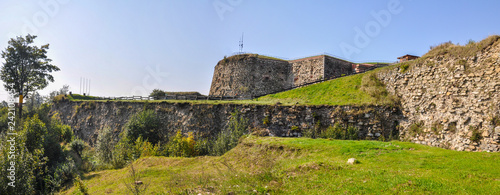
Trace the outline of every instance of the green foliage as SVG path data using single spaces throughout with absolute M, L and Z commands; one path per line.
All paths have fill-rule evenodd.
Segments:
M 319 126 L 319 123 L 317 123 L 313 131 L 310 131 L 306 133 L 304 133 L 304 137 L 317 138 L 325 138 L 348 140 L 357 140 L 358 138 L 359 129 L 356 129 L 358 128 L 352 126 L 344 127 L 338 123 L 336 123 L 332 126 L 329 127 L 325 129 L 321 129 Z
M 189 133 L 187 138 L 184 136 L 181 131 L 177 131 L 176 135 L 171 139 L 168 145 L 168 152 L 169 156 L 184 157 L 192 157 L 197 155 L 198 153 L 195 148 L 196 142 L 194 139 L 194 136 L 192 132 Z
M 147 141 L 142 139 L 142 137 L 140 137 L 135 141 L 133 149 L 133 158 L 136 159 L 141 158 L 139 157 L 154 156 L 159 156 L 160 154 L 160 152 L 159 143 L 155 145 L 154 145 Z
M 84 150 L 85 146 L 85 142 L 82 140 L 78 138 L 76 139 L 74 139 L 70 144 L 71 149 L 81 158 L 82 152 Z
M 166 94 L 165 95 L 165 91 L 158 89 L 154 89 L 150 94 L 149 96 L 154 97 L 156 98 L 154 99 L 160 99 L 164 98 Z
M 89 195 L 87 186 L 85 184 L 80 178 L 79 176 L 75 179 L 74 184 L 74 186 L 77 188 L 79 193 L 77 194 L 88 195 Z
M 443 129 L 443 124 L 442 124 L 438 122 L 434 122 L 431 127 L 431 131 L 436 135 L 438 135 L 440 131 L 444 130 Z
M 114 168 L 121 168 L 125 166 L 129 161 L 134 160 L 135 160 L 132 154 L 133 152 L 132 150 L 134 146 L 133 143 L 128 140 L 125 136 L 121 136 L 121 138 L 119 142 L 115 145 L 113 150 L 112 153 L 112 157 L 111 166 Z
M 266 116 L 263 120 L 263 124 L 266 125 L 266 126 L 270 124 L 269 116 Z
M 96 142 L 95 151 L 96 149 L 96 156 L 99 162 L 106 164 L 111 163 L 113 159 L 113 153 L 112 153 L 114 146 L 113 132 L 110 128 L 106 128 L 100 132 L 98 136 Z
M 61 70 L 57 66 L 50 64 L 52 60 L 47 57 L 47 51 L 49 48 L 49 44 L 43 45 L 39 47 L 37 46 L 32 46 L 34 39 L 38 36 L 30 35 L 29 34 L 25 37 L 10 38 L 7 48 L 0 54 L 5 61 L 0 72 L 0 79 L 4 82 L 4 86 L 7 91 L 12 91 L 20 95 L 26 96 L 30 93 L 39 90 L 44 89 L 50 82 L 54 82 L 54 78 L 50 73 Z M 22 105 L 19 109 L 19 116 L 22 116 Z
M 0 179 L 0 194 L 17 194 L 21 195 L 28 194 L 32 194 L 35 192 L 36 180 L 36 176 L 35 171 L 39 172 L 44 170 L 42 168 L 43 162 L 41 161 L 43 153 L 42 151 L 38 150 L 33 153 L 29 152 L 24 145 L 24 142 L 20 142 L 18 139 L 15 145 L 16 151 L 18 152 L 15 158 L 9 158 L 10 147 L 10 143 L 4 142 L 0 143 L 0 148 L 1 152 L 0 157 L 0 175 L 2 176 Z M 11 171 L 7 170 L 13 166 L 10 165 L 11 161 L 15 163 L 15 170 L 13 171 L 16 180 L 15 187 L 9 187 L 8 183 L 13 182 L 6 176 L 11 175 Z M 7 136 L 0 136 L 0 140 L 6 140 L 12 138 Z
M 418 134 L 422 134 L 423 132 L 423 128 L 422 130 L 424 123 L 425 122 L 421 121 L 419 122 L 418 122 L 411 124 L 409 128 L 409 132 L 411 136 L 414 136 Z
M 472 131 L 472 136 L 471 134 L 470 140 L 473 142 L 479 142 L 482 138 L 480 131 L 479 133 L 479 128 L 474 126 L 469 126 L 469 131 Z
M 453 133 L 455 133 L 457 129 L 457 127 L 455 126 L 457 126 L 456 122 L 450 122 L 448 125 L 448 130 Z
M 231 113 L 231 117 L 227 127 L 223 130 L 219 132 L 213 144 L 212 149 L 210 153 L 212 155 L 222 155 L 233 148 L 239 143 L 239 139 L 247 132 L 248 128 L 248 120 L 243 117 L 239 111 L 234 111 L 236 112 Z
M 407 72 L 405 71 L 409 70 L 410 65 L 409 62 L 403 62 L 405 63 L 401 63 L 400 68 L 400 72 Z
M 132 116 L 129 121 L 125 126 L 127 139 L 131 141 L 134 141 L 141 137 L 149 142 L 154 143 L 158 143 L 161 139 L 161 134 L 159 129 L 160 125 L 160 121 L 156 113 L 152 110 L 145 110 Z
M 22 135 L 25 139 L 25 141 L 26 147 L 30 153 L 34 152 L 35 149 L 39 149 L 43 147 L 44 140 L 47 133 L 47 129 L 45 125 L 38 117 L 38 115 L 36 115 L 32 117 L 34 118 L 27 118 L 24 124 Z

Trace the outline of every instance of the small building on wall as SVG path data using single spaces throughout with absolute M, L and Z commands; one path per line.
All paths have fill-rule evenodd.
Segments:
M 417 56 L 406 54 L 406 55 L 396 58 L 399 59 L 399 62 L 403 62 L 413 60 L 419 58 L 419 56 Z

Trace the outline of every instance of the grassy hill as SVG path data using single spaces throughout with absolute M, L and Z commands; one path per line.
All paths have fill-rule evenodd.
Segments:
M 147 189 L 146 194 L 196 194 L 201 193 L 230 194 L 352 194 L 393 194 L 397 193 L 414 194 L 500 194 L 500 157 L 499 153 L 478 153 L 453 151 L 403 142 L 349 141 L 299 138 L 247 137 L 237 147 L 220 157 L 174 158 L 170 157 L 144 157 L 134 162 L 133 166 Z M 93 172 L 85 175 L 84 182 L 91 194 L 124 194 L 128 192 L 125 183 L 130 183 L 130 167 L 122 169 Z M 351 157 L 359 160 L 359 164 L 349 165 L 345 163 Z M 75 194 L 76 188 L 74 187 L 60 194 Z
M 374 76 L 374 71 L 370 71 L 370 72 L 343 77 L 336 79 L 303 87 L 275 94 L 272 94 L 258 98 L 255 101 L 268 104 L 279 102 L 286 105 L 293 104 L 320 105 L 394 105 L 397 100 L 388 93 L 382 83 Z

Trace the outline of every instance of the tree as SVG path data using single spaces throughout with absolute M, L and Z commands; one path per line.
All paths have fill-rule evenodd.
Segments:
M 47 57 L 47 51 L 49 48 L 49 44 L 43 45 L 40 47 L 31 45 L 37 36 L 28 34 L 25 38 L 21 37 L 12 38 L 8 43 L 8 47 L 1 54 L 5 61 L 4 65 L 0 73 L 0 77 L 3 81 L 7 91 L 13 91 L 17 97 L 18 95 L 20 100 L 19 113 L 19 117 L 22 117 L 22 98 L 31 92 L 45 88 L 48 84 L 49 81 L 54 83 L 54 78 L 50 73 L 54 71 L 59 71 L 60 69 L 56 66 L 50 63 L 52 60 Z

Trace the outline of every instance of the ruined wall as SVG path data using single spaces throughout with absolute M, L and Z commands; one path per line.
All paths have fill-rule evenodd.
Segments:
M 146 109 L 154 109 L 162 122 L 162 129 L 165 135 L 171 135 L 178 130 L 185 132 L 197 132 L 206 136 L 213 135 L 225 127 L 233 111 L 238 110 L 247 118 L 252 129 L 256 128 L 267 133 L 272 136 L 301 136 L 303 130 L 313 128 L 319 122 L 321 129 L 337 123 L 347 126 L 354 126 L 360 129 L 359 135 L 361 139 L 377 139 L 381 136 L 388 137 L 392 134 L 398 134 L 397 121 L 402 119 L 402 114 L 398 109 L 388 107 L 366 106 L 362 107 L 352 106 L 297 106 L 263 105 L 221 104 L 202 104 L 155 102 L 125 102 L 119 101 L 97 102 L 67 102 L 56 103 L 52 107 L 51 115 L 57 113 L 63 123 L 71 126 L 76 136 L 93 145 L 99 133 L 105 128 L 112 128 L 117 136 L 122 131 L 125 124 L 132 115 Z
M 439 56 L 420 60 L 422 61 L 411 65 L 406 72 L 401 68 L 378 72 L 378 76 L 386 85 L 389 92 L 401 97 L 403 114 L 408 117 L 408 120 L 402 120 L 401 125 L 405 130 L 401 132 L 401 136 L 408 140 L 417 143 L 463 151 L 500 151 L 500 40 L 496 43 L 471 57 L 464 58 Z M 480 138 L 476 142 L 474 138 Z
M 324 78 L 324 69 L 325 59 L 324 55 L 320 55 L 322 56 L 318 56 L 306 58 L 290 61 L 292 68 L 293 85 L 298 86 L 303 84 L 308 83 Z
M 343 75 L 349 75 L 353 73 L 352 67 L 352 63 L 347 61 L 328 56 L 325 56 L 324 74 L 324 78 L 337 77 L 339 77 Z
M 215 67 L 213 79 L 211 86 L 210 93 L 211 96 L 242 96 L 248 98 L 252 96 L 268 94 L 291 87 L 290 67 L 287 61 L 260 58 L 256 55 L 252 54 L 244 54 L 242 55 L 232 56 L 226 59 L 220 60 Z

